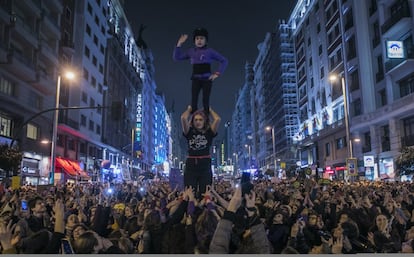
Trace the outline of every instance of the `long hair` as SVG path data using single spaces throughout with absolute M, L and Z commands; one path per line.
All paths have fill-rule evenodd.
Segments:
M 192 115 L 190 125 L 190 126 L 194 128 L 194 119 L 196 115 L 199 115 L 203 117 L 204 121 L 204 123 L 203 130 L 207 130 L 209 126 L 208 118 L 203 110 L 199 110 L 195 111 Z
M 200 215 L 197 219 L 196 223 L 195 224 L 195 231 L 197 238 L 197 247 L 201 254 L 202 253 L 206 253 L 206 255 L 209 251 L 209 246 L 215 232 L 216 228 L 218 224 L 218 220 L 217 218 L 212 211 L 205 209 Z

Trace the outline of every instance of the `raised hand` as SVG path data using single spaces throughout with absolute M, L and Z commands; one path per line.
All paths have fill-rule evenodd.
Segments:
M 13 222 L 11 219 L 7 225 L 4 223 L 0 223 L 0 242 L 3 249 L 3 250 L 7 250 L 13 248 L 14 245 L 20 240 L 19 236 L 17 236 L 13 237 L 13 233 L 12 232 L 14 229 L 16 225 L 17 224 L 13 224 Z
M 241 206 L 242 200 L 242 194 L 241 187 L 237 187 L 228 205 L 227 210 L 231 212 L 236 212 L 239 207 Z
M 181 47 L 183 43 L 187 40 L 188 36 L 187 34 L 182 34 L 178 40 L 177 45 L 177 47 Z

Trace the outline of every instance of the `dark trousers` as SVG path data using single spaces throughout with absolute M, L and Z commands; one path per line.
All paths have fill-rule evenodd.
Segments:
M 197 199 L 201 199 L 202 195 L 206 190 L 206 186 L 212 184 L 211 158 L 200 159 L 188 158 L 186 162 L 184 173 L 184 186 L 186 187 L 190 186 L 194 189 L 195 195 Z
M 201 80 L 193 79 L 192 82 L 192 102 L 191 100 L 192 106 L 192 112 L 195 112 L 198 108 L 198 100 L 200 92 L 201 90 L 202 92 L 202 101 L 204 110 L 208 118 L 209 112 L 209 100 L 211 92 L 212 85 L 212 81 L 210 80 Z

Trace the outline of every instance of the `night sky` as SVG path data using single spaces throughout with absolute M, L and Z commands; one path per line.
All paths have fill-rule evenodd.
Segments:
M 154 59 L 156 87 L 165 95 L 167 110 L 175 103 L 175 118 L 178 119 L 180 115 L 191 102 L 191 84 L 190 77 L 192 68 L 189 61 L 173 62 L 172 53 L 180 34 L 186 34 L 190 36 L 182 47 L 187 48 L 193 46 L 192 33 L 196 27 L 205 27 L 209 33 L 208 46 L 214 49 L 229 59 L 229 64 L 225 72 L 219 78 L 214 81 L 209 105 L 222 117 L 219 133 L 223 136 L 224 123 L 231 120 L 231 116 L 235 105 L 235 95 L 244 83 L 244 68 L 246 61 L 254 62 L 258 54 L 257 45 L 264 40 L 266 32 L 273 32 L 278 24 L 279 19 L 288 19 L 291 11 L 294 7 L 296 0 L 213 0 L 204 1 L 176 0 L 125 0 L 125 10 L 128 20 L 136 35 L 141 22 L 147 26 L 143 33 L 143 39 L 152 51 Z M 201 109 L 202 103 L 200 98 L 199 106 Z

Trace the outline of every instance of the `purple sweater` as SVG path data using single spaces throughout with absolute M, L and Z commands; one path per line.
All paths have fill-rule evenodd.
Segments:
M 190 48 L 186 50 L 183 50 L 182 47 L 175 47 L 173 54 L 173 60 L 177 61 L 190 59 L 190 64 L 210 64 L 216 61 L 220 64 L 217 71 L 219 74 L 222 74 L 226 68 L 228 63 L 228 60 L 218 52 L 211 48 L 204 47 L 200 48 L 196 47 Z M 208 78 L 212 73 L 203 73 L 205 74 L 200 74 L 195 77 L 199 78 Z

